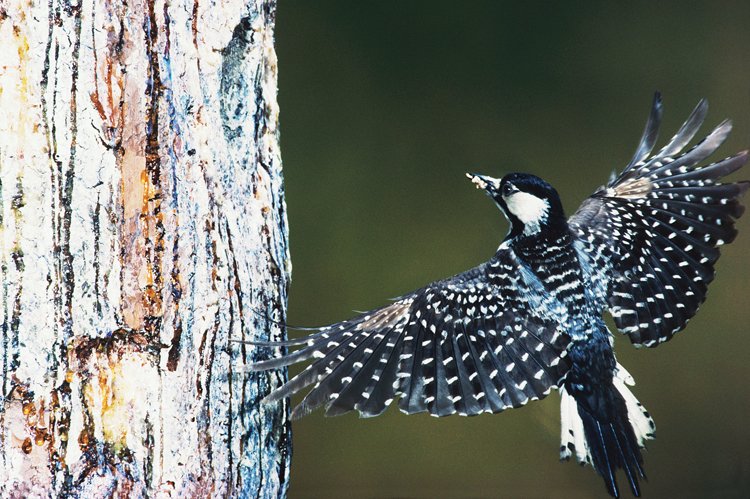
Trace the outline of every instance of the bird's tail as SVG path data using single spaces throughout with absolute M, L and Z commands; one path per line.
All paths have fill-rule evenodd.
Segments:
M 561 389 L 561 415 L 562 425 L 561 460 L 568 460 L 573 454 L 581 464 L 589 463 L 601 475 L 610 494 L 614 497 L 620 497 L 615 476 L 617 470 L 622 468 L 627 476 L 632 492 L 636 497 L 640 495 L 639 478 L 646 478 L 643 468 L 643 460 L 640 449 L 645 447 L 644 441 L 653 438 L 655 426 L 652 418 L 626 385 L 634 385 L 633 377 L 618 364 L 613 383 L 608 387 L 598 387 L 594 392 L 590 392 L 585 395 L 571 394 L 564 385 Z

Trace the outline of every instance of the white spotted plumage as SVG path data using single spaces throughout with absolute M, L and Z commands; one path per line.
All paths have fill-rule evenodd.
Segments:
M 738 199 L 750 187 L 748 182 L 721 184 L 719 179 L 739 169 L 747 161 L 747 151 L 706 166 L 699 165 L 722 144 L 732 126 L 725 121 L 698 144 L 682 154 L 704 120 L 707 106 L 702 101 L 674 137 L 658 152 L 651 156 L 661 115 L 661 100 L 657 97 L 636 154 L 626 168 L 588 198 L 571 218 L 566 221 L 557 192 L 540 178 L 525 174 L 508 174 L 501 180 L 474 174 L 467 175 L 497 203 L 512 224 L 508 235 L 489 262 L 401 297 L 390 304 L 325 328 L 306 338 L 278 343 L 255 342 L 260 347 L 299 346 L 297 351 L 253 364 L 252 371 L 276 368 L 311 360 L 307 368 L 265 398 L 270 403 L 314 385 L 293 412 L 295 419 L 325 405 L 327 416 L 355 410 L 366 417 L 380 415 L 394 400 L 405 413 L 427 412 L 434 416 L 495 413 L 546 397 L 554 387 L 561 391 L 561 456 L 591 464 L 602 476 L 611 495 L 619 495 L 614 472 L 624 470 L 634 495 L 640 494 L 639 478 L 644 476 L 640 449 L 654 433 L 654 421 L 628 388 L 634 380 L 614 359 L 612 338 L 601 316 L 606 310 L 636 346 L 654 346 L 669 340 L 696 312 L 705 295 L 719 255 L 718 246 L 734 240 L 734 222 L 744 211 Z
M 708 105 L 703 100 L 695 109 L 684 125 L 662 150 L 650 157 L 661 116 L 661 104 L 657 103 L 644 133 L 644 140 L 632 162 L 622 173 L 584 202 L 568 223 L 579 239 L 579 248 L 592 269 L 591 278 L 598 283 L 603 308 L 610 311 L 619 329 L 628 334 L 634 345 L 652 347 L 667 341 L 685 326 L 705 298 L 706 288 L 715 275 L 713 265 L 720 255 L 717 247 L 733 240 L 736 234 L 733 222 L 744 210 L 738 199 L 749 187 L 747 182 L 721 184 L 717 180 L 741 167 L 747 160 L 747 150 L 701 168 L 698 164 L 712 154 L 726 138 L 731 129 L 731 122 L 725 121 L 718 126 L 700 143 L 682 155 L 676 156 L 696 134 L 706 115 Z

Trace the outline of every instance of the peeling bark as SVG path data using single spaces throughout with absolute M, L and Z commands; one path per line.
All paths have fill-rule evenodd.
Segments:
M 258 401 L 283 379 L 281 373 L 244 373 L 255 352 L 232 339 L 281 339 L 284 333 L 270 317 L 283 324 L 290 270 L 278 131 L 277 68 L 273 40 L 275 0 L 230 0 L 217 4 L 198 0 L 8 1 L 0 4 L 0 214 L 0 287 L 2 399 L 0 406 L 0 496 L 144 497 L 283 496 L 287 488 L 290 453 L 288 406 L 262 407 Z

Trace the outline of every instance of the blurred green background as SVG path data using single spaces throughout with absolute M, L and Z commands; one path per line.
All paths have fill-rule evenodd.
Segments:
M 702 96 L 712 104 L 705 131 L 728 116 L 734 119 L 735 131 L 719 154 L 725 156 L 750 146 L 750 2 L 568 2 L 342 1 L 282 1 L 277 16 L 282 142 L 293 266 L 289 320 L 291 324 L 320 325 L 337 321 L 432 281 L 459 272 L 488 258 L 505 235 L 507 224 L 497 209 L 462 176 L 468 170 L 499 176 L 517 170 L 538 174 L 558 188 L 569 214 L 599 185 L 630 160 L 645 122 L 654 90 L 663 91 L 665 116 L 659 148 L 675 131 Z M 360 419 L 355 414 L 325 419 L 319 412 L 295 423 L 290 497 L 603 497 L 606 493 L 601 479 L 589 469 L 558 463 L 559 397 L 555 395 L 519 410 L 473 418 L 405 416 L 392 406 L 382 418 Z M 657 420 L 657 439 L 647 446 L 645 497 L 750 497 L 750 366 L 750 312 L 748 254 L 750 247 L 750 216 L 739 223 L 741 234 L 733 245 L 726 247 L 708 300 L 690 326 L 673 341 L 655 350 L 635 350 L 623 336 L 616 341 L 619 360 L 637 378 L 636 394 Z

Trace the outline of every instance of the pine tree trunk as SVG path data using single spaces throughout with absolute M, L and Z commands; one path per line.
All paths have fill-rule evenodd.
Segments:
M 278 137 L 277 70 L 273 39 L 275 0 L 227 0 L 217 3 L 200 0 L 8 0 L 0 4 L 0 237 L 2 403 L 0 409 L 0 496 L 146 497 L 283 496 L 287 488 L 291 441 L 286 406 L 261 406 L 259 401 L 282 376 L 244 373 L 254 350 L 232 340 L 283 337 L 283 331 L 267 318 L 284 320 L 290 268 Z

